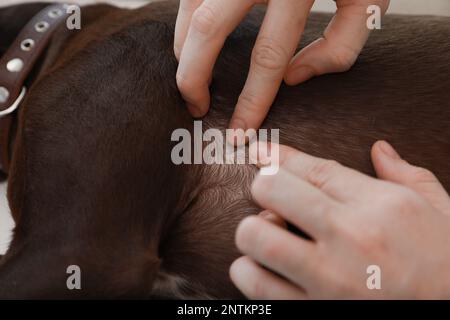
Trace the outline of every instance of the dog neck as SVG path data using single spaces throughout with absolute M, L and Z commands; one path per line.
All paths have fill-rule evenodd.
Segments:
M 28 22 L 22 29 L 19 34 L 4 54 L 0 60 L 0 148 L 1 152 L 0 157 L 1 170 L 8 174 L 10 163 L 12 146 L 12 142 L 16 126 L 15 123 L 17 119 L 16 113 L 26 95 L 27 89 L 26 84 L 29 79 L 33 77 L 33 71 L 35 71 L 39 62 L 47 47 L 54 32 L 65 20 L 67 16 L 67 5 L 63 4 L 54 4 L 46 7 L 35 15 Z

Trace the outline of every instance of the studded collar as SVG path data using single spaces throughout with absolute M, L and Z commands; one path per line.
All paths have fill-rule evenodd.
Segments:
M 1 170 L 7 173 L 9 169 L 10 153 L 10 134 L 13 115 L 20 105 L 26 95 L 27 89 L 24 85 L 40 56 L 44 53 L 55 30 L 65 21 L 68 16 L 67 10 L 68 4 L 54 4 L 45 8 L 33 17 L 26 25 L 0 60 L 0 158 Z

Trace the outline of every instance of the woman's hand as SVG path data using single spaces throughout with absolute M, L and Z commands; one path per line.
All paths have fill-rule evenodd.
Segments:
M 316 158 L 286 147 L 280 147 L 280 171 L 274 176 L 258 176 L 252 187 L 253 199 L 272 213 L 264 212 L 264 217 L 250 217 L 242 221 L 237 231 L 236 240 L 238 248 L 246 255 L 233 263 L 230 270 L 231 279 L 248 298 L 263 299 L 355 298 L 441 298 L 450 296 L 450 198 L 435 176 L 427 170 L 413 166 L 402 159 L 387 142 L 377 142 L 372 149 L 373 164 L 380 180 L 365 175 L 334 162 Z M 367 268 L 374 265 L 381 269 L 381 290 L 369 289 L 366 282 L 369 277 Z M 303 239 L 281 227 L 280 218 L 288 221 L 310 235 L 312 240 Z M 256 150 L 252 147 L 252 156 L 256 157 Z
M 238 25 L 255 4 L 267 4 L 268 8 L 254 48 L 248 78 L 238 102 L 230 125 L 232 129 L 256 129 L 260 126 L 273 102 L 283 78 L 290 85 L 298 84 L 318 75 L 334 72 L 346 71 L 354 64 L 370 33 L 367 27 L 367 8 L 371 5 L 379 5 L 383 13 L 387 10 L 390 0 L 336 0 L 337 8 L 336 14 L 324 32 L 324 36 L 306 47 L 293 57 L 298 45 L 314 0 L 181 0 L 176 26 L 174 50 L 179 62 L 177 77 L 177 84 L 193 116 L 198 117 L 205 115 L 209 108 L 210 101 L 209 86 L 214 65 L 227 37 Z

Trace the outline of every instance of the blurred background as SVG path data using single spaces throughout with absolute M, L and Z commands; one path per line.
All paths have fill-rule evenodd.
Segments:
M 450 0 L 391 0 L 390 7 L 388 13 L 427 15 L 439 15 L 450 16 Z M 6 184 L 0 184 L 0 255 L 5 252 L 9 243 L 11 231 L 14 225 L 10 216 L 10 212 L 7 204 L 6 195 Z M 125 7 L 136 7 L 144 5 L 152 1 L 150 0 L 108 0 L 104 1 L 92 0 L 68 0 L 70 1 L 56 1 L 58 2 L 78 3 L 82 5 L 95 3 L 106 2 Z M 313 10 L 318 11 L 333 12 L 335 9 L 335 3 L 331 0 L 316 0 Z M 35 1 L 31 0 L 0 0 L 0 7 L 5 6 L 29 2 L 57 2 L 55 1 L 47 0 Z

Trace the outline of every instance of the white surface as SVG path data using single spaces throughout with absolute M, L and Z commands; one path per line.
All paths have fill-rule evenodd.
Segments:
M 0 255 L 4 254 L 7 248 L 10 241 L 11 230 L 14 226 L 13 220 L 10 215 L 10 211 L 7 203 L 6 194 L 6 183 L 2 183 L 0 186 Z
M 427 1 L 421 0 L 391 0 L 389 12 L 392 13 L 419 14 L 430 14 L 450 16 L 450 0 L 431 0 Z M 6 196 L 6 185 L 1 183 L 0 188 L 0 254 L 4 253 L 10 240 L 10 231 L 14 225 L 10 215 L 10 211 L 7 205 Z M 122 1 L 116 0 L 103 1 L 93 0 L 77 0 L 79 1 L 70 0 L 71 3 L 76 2 L 84 4 L 99 2 L 108 2 L 123 6 L 138 6 L 149 2 L 150 1 L 133 0 L 129 1 L 123 0 Z M 319 11 L 335 11 L 335 5 L 332 0 L 317 0 L 314 6 L 314 10 Z M 19 3 L 32 2 L 27 0 L 1 0 L 0 6 L 5 6 Z M 49 0 L 44 0 L 48 2 L 56 2 Z
M 114 3 L 115 5 L 127 7 L 133 7 L 145 4 L 151 2 L 150 0 L 149 1 L 143 0 L 108 0 L 104 1 L 94 0 L 66 0 L 68 1 L 60 0 L 1 0 L 1 2 L 0 6 L 6 6 L 19 3 L 36 2 L 59 2 L 78 3 L 82 5 L 94 3 L 99 3 L 103 2 Z
M 439 15 L 443 15 L 450 16 L 450 0 L 391 0 L 389 9 L 387 13 L 412 14 L 422 14 Z M 335 11 L 336 7 L 334 1 L 328 0 L 316 0 L 313 9 L 319 11 L 324 11 L 331 12 Z

